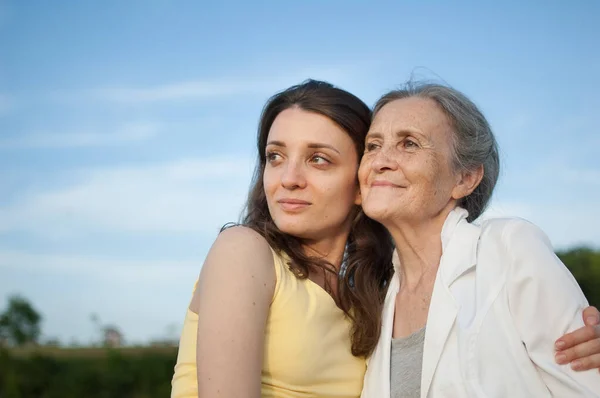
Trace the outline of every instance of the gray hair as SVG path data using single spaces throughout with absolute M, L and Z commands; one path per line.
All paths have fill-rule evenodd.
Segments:
M 466 171 L 472 171 L 483 164 L 484 174 L 480 183 L 472 193 L 459 201 L 459 205 L 469 211 L 468 221 L 472 221 L 478 218 L 484 211 L 491 197 L 498 179 L 500 166 L 498 145 L 488 122 L 482 113 L 472 101 L 459 91 L 441 84 L 418 82 L 408 82 L 401 89 L 390 91 L 379 99 L 374 108 L 373 117 L 387 104 L 396 100 L 412 97 L 426 98 L 435 101 L 448 118 L 453 129 L 453 165 L 455 170 Z

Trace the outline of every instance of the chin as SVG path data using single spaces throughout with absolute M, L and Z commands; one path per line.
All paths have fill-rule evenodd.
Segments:
M 362 207 L 364 212 L 366 216 L 376 221 L 380 222 L 383 220 L 385 220 L 390 212 L 390 208 L 389 203 L 385 203 L 377 201 L 379 202 L 363 203 Z
M 281 232 L 287 235 L 300 239 L 307 240 L 311 240 L 315 239 L 315 236 L 317 236 L 313 231 L 306 228 L 293 227 L 287 228 L 283 227 L 285 228 L 279 228 Z
M 302 220 L 278 219 L 280 220 L 274 220 L 275 224 L 281 232 L 293 236 L 302 238 L 307 232 L 308 228 Z

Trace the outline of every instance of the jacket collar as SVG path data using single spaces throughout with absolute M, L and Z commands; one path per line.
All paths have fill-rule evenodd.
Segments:
M 442 257 L 440 263 L 439 275 L 446 286 L 450 286 L 455 280 L 476 264 L 477 249 L 480 233 L 480 227 L 472 224 L 467 221 L 468 211 L 460 207 L 456 207 L 449 214 L 443 226 L 441 235 L 442 245 Z
M 480 233 L 480 228 L 466 221 L 468 214 L 467 210 L 460 207 L 456 207 L 448 215 L 443 225 L 441 233 L 442 249 L 442 259 L 450 260 L 441 262 L 438 272 L 446 286 L 450 285 L 459 277 L 476 263 L 476 259 L 477 245 Z M 395 272 L 394 277 L 398 279 L 401 277 L 400 266 L 400 262 L 397 251 L 394 251 L 392 260 Z

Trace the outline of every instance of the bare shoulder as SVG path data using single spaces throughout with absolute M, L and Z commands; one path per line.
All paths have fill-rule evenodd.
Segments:
M 203 264 L 197 286 L 189 309 L 197 313 L 201 297 L 219 295 L 224 293 L 231 294 L 253 296 L 263 296 L 268 303 L 272 296 L 276 285 L 276 277 L 272 252 L 266 240 L 259 234 L 250 228 L 242 226 L 235 226 L 222 231 L 218 236 L 209 251 Z
M 235 226 L 224 229 L 218 236 L 215 243 L 222 243 L 240 245 L 254 245 L 257 247 L 262 246 L 263 249 L 269 249 L 269 245 L 263 236 L 251 228 L 241 225 L 237 225 Z
M 250 228 L 243 226 L 235 226 L 227 229 L 221 232 L 213 244 L 206 258 L 203 268 L 203 274 L 205 270 L 217 268 L 219 272 L 235 273 L 243 277 L 250 275 L 253 277 L 265 278 L 270 280 L 274 279 L 274 274 L 273 257 L 271 249 L 264 237 Z
M 245 226 L 235 226 L 226 229 L 219 234 L 212 247 L 209 254 L 218 254 L 222 256 L 230 257 L 244 260 L 244 262 L 250 261 L 255 262 L 273 262 L 271 249 L 264 237 L 252 229 Z

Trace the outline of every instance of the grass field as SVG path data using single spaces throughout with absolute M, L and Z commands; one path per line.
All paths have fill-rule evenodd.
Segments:
M 177 347 L 173 346 L 140 346 L 111 348 L 101 347 L 57 347 L 35 346 L 29 346 L 31 347 L 13 348 L 8 350 L 11 356 L 21 358 L 31 356 L 45 356 L 55 358 L 104 358 L 110 353 L 117 353 L 123 356 L 163 355 L 176 357 L 177 353 Z

